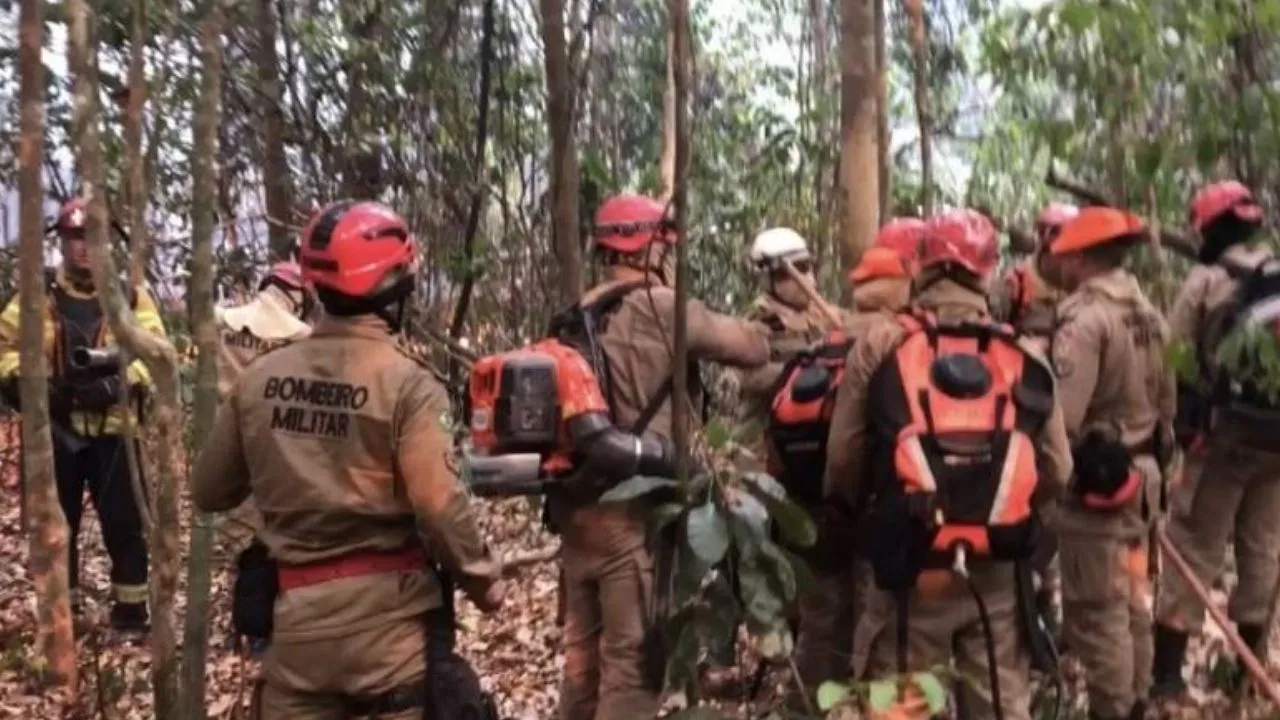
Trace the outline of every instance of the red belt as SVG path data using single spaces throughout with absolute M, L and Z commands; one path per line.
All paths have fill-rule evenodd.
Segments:
M 375 574 L 426 569 L 426 555 L 422 546 L 413 546 L 401 550 L 356 552 L 340 556 L 334 559 L 299 565 L 282 565 L 278 567 L 279 586 L 282 591 L 295 589 L 339 579 Z

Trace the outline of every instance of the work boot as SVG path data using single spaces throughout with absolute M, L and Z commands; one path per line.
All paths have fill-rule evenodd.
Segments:
M 1244 642 L 1260 661 L 1265 663 L 1265 648 L 1260 647 L 1264 642 L 1265 629 L 1263 625 L 1251 624 L 1237 624 L 1237 633 Z M 1240 688 L 1249 677 L 1245 664 L 1241 658 L 1237 657 L 1232 668 L 1228 691 L 1233 695 L 1239 692 Z
M 1182 667 L 1189 637 L 1187 633 L 1158 623 L 1154 628 L 1153 679 L 1150 694 L 1153 699 L 1174 699 L 1186 693 L 1186 685 L 1182 675 Z
M 115 602 L 111 608 L 109 620 L 112 629 L 122 633 L 133 634 L 143 634 L 149 629 L 149 618 L 146 603 L 133 603 Z

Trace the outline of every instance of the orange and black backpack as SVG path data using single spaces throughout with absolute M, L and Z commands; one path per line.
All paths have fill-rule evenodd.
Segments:
M 842 331 L 834 331 L 816 346 L 798 354 L 785 364 L 773 396 L 766 432 L 768 471 L 784 485 L 790 497 L 805 505 L 815 506 L 822 501 L 822 484 L 826 461 L 827 439 L 836 396 L 843 377 L 847 357 L 853 344 Z
M 1012 561 L 1028 558 L 1034 548 L 1039 526 L 1031 500 L 1039 482 L 1034 441 L 1053 408 L 1053 374 L 1020 345 L 1012 328 L 987 321 L 942 325 L 928 313 L 900 316 L 906 335 L 871 378 L 867 406 L 873 478 L 867 526 L 867 546 L 878 584 L 889 590 L 910 590 L 922 569 L 950 567 L 959 549 L 968 557 Z

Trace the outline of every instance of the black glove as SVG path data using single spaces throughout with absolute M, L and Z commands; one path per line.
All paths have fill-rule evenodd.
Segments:
M 119 376 L 111 375 L 80 383 L 74 386 L 72 390 L 72 395 L 77 408 L 93 412 L 103 412 L 120 403 L 122 395 L 122 386 Z
M 1073 489 L 1080 497 L 1093 496 L 1105 499 L 1112 498 L 1130 483 L 1132 458 L 1128 450 L 1118 441 L 1106 439 L 1102 434 L 1095 431 L 1088 434 L 1073 450 L 1075 477 Z

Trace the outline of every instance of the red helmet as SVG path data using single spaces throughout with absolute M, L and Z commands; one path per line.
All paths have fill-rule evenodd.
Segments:
M 873 247 L 887 248 L 895 252 L 909 271 L 919 261 L 920 245 L 928 225 L 924 220 L 912 217 L 894 217 L 882 226 L 875 237 Z
M 259 285 L 259 292 L 270 285 L 277 285 L 286 290 L 300 291 L 304 289 L 301 268 L 297 263 L 290 261 L 275 263 Z
M 373 201 L 341 201 L 329 205 L 314 215 L 303 232 L 300 253 L 302 280 L 320 290 L 327 290 L 352 298 L 377 298 L 406 283 L 411 277 L 416 259 L 416 243 L 403 218 L 386 206 Z
M 1073 205 L 1055 202 L 1051 202 L 1040 212 L 1036 219 L 1036 233 L 1043 243 L 1046 238 L 1050 241 L 1061 229 L 1064 224 L 1077 216 L 1079 208 Z
M 598 209 L 595 215 L 592 232 L 595 246 L 627 254 L 638 252 L 654 241 L 670 245 L 675 243 L 674 225 L 667 215 L 665 204 L 648 197 L 637 195 L 620 195 L 605 200 Z
M 1200 190 L 1193 198 L 1190 209 L 1190 222 L 1197 231 L 1201 231 L 1208 225 L 1221 217 L 1225 213 L 1230 212 L 1244 222 L 1260 222 L 1263 214 L 1261 207 L 1257 204 L 1250 190 L 1238 181 L 1225 181 L 1212 184 Z
M 996 230 L 990 220 L 978 211 L 970 209 L 962 209 L 943 212 L 929 219 L 921 245 L 919 260 L 921 268 L 944 264 L 955 264 L 980 277 L 985 276 L 996 267 L 998 260 L 998 239 Z
M 76 197 L 67 201 L 60 207 L 55 228 L 62 235 L 77 232 L 83 233 L 86 227 L 87 219 L 87 207 L 83 198 Z

